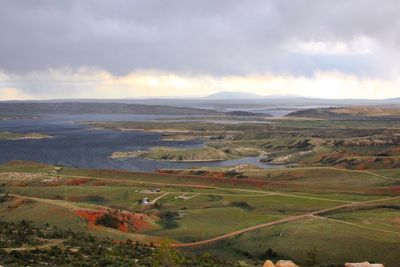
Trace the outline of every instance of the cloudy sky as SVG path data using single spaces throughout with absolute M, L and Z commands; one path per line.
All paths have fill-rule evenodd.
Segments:
M 296 95 L 329 98 L 381 98 L 400 97 L 400 1 L 394 0 L 175 0 L 80 0 L 0 0 L 0 100 L 19 99 L 90 98 L 154 97 L 161 96 L 202 96 L 220 91 L 239 91 L 255 93 L 262 95 Z

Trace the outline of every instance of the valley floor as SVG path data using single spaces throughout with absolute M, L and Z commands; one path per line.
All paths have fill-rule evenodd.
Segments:
M 221 178 L 210 176 L 191 175 L 184 172 L 171 174 L 161 173 L 137 173 L 118 171 L 85 170 L 68 168 L 59 169 L 49 165 L 21 162 L 14 162 L 0 167 L 0 177 L 2 196 L 0 207 L 0 221 L 16 222 L 27 219 L 39 226 L 48 223 L 66 230 L 83 231 L 101 237 L 109 237 L 116 241 L 129 239 L 155 245 L 160 244 L 165 237 L 170 238 L 172 247 L 194 252 L 221 251 L 221 255 L 240 260 L 256 265 L 270 257 L 291 259 L 300 264 L 306 264 L 310 253 L 316 253 L 320 264 L 338 264 L 349 260 L 349 251 L 353 251 L 351 261 L 366 260 L 384 262 L 388 266 L 395 266 L 399 252 L 397 245 L 400 241 L 400 197 L 394 189 L 398 188 L 400 178 L 392 172 L 390 176 L 373 171 L 357 171 L 319 167 L 307 169 L 272 169 L 262 170 L 265 174 L 261 180 L 259 172 L 253 179 Z M 284 182 L 294 174 L 298 175 L 293 183 L 300 182 L 302 190 Z M 357 184 L 359 192 L 349 192 L 348 185 Z M 274 251 L 272 255 L 265 255 L 267 250 Z M 328 254 L 333 249 L 338 253 Z

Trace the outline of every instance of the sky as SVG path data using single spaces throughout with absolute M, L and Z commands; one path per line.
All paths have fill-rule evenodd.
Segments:
M 324 98 L 365 98 L 378 99 L 400 97 L 400 1 L 394 0 L 175 0 L 84 0 L 0 0 L 0 100 L 27 99 L 164 97 L 192 97 L 203 96 L 221 91 L 239 91 L 263 95 L 300 96 Z

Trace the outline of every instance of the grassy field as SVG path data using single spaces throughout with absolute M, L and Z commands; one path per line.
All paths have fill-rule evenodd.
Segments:
M 222 177 L 244 181 L 256 180 L 263 181 L 262 187 L 271 190 L 275 190 L 297 192 L 297 191 L 319 193 L 337 193 L 339 192 L 365 195 L 367 193 L 371 195 L 376 194 L 396 194 L 396 192 L 391 193 L 390 191 L 384 192 L 384 188 L 395 187 L 399 185 L 400 181 L 394 174 L 394 177 L 381 175 L 373 171 L 351 170 L 341 168 L 325 167 L 300 167 L 286 168 L 264 169 L 244 165 L 246 166 L 207 168 L 209 167 L 197 168 L 193 169 L 171 170 L 165 172 L 169 173 L 198 176 L 199 177 L 207 176 L 216 177 Z
M 44 203 L 40 203 L 33 201 L 23 201 L 16 199 L 0 205 L 0 221 L 16 222 L 24 220 L 32 221 L 36 225 L 42 225 L 49 224 L 65 230 L 72 229 L 76 231 L 82 231 L 87 228 L 86 223 L 67 209 L 62 207 L 50 204 Z
M 400 240 L 400 236 L 389 233 L 385 233 L 356 227 L 338 222 L 317 218 L 308 219 L 308 220 L 292 223 L 284 224 L 268 228 L 264 228 L 206 246 L 201 248 L 202 251 L 217 251 L 231 257 L 245 257 L 265 259 L 272 256 L 265 255 L 267 250 L 271 249 L 278 255 L 274 256 L 278 259 L 282 258 L 295 260 L 300 266 L 310 266 L 314 253 L 316 260 L 314 263 L 327 265 L 330 264 L 338 264 L 342 267 L 344 262 L 362 262 L 368 260 L 371 262 L 383 262 L 387 266 L 397 266 L 400 249 L 398 245 Z
M 29 219 L 36 225 L 50 224 L 61 228 L 87 232 L 95 235 L 119 240 L 130 239 L 156 243 L 165 236 L 179 244 L 189 244 L 181 249 L 197 253 L 218 251 L 222 254 L 258 267 L 266 258 L 291 259 L 303 266 L 309 263 L 310 259 L 316 258 L 320 264 L 338 264 L 346 261 L 369 260 L 375 262 L 383 262 L 388 266 L 394 266 L 400 239 L 400 201 L 397 194 L 384 189 L 396 187 L 398 174 L 395 169 L 369 172 L 320 167 L 308 168 L 262 169 L 249 167 L 243 168 L 244 177 L 204 178 L 216 172 L 221 172 L 224 168 L 209 168 L 207 175 L 189 174 L 190 169 L 178 174 L 137 173 L 133 172 L 63 168 L 27 162 L 13 162 L 0 166 L 0 193 L 10 193 L 14 197 L 0 203 L 0 220 L 12 222 Z M 86 210 L 120 212 L 124 210 L 146 217 L 146 227 L 132 232 L 92 224 L 77 215 L 76 210 Z M 195 243 L 226 235 L 222 239 L 199 245 Z M 259 179 L 266 182 L 262 185 L 245 182 L 250 179 Z M 145 206 L 138 202 L 147 197 L 151 203 Z M 267 226 L 251 229 L 256 225 Z

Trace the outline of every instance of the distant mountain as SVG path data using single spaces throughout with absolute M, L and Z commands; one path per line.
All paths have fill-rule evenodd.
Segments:
M 264 97 L 256 94 L 243 92 L 239 92 L 223 91 L 224 92 L 220 92 L 209 95 L 204 98 L 209 99 L 253 99 L 262 98 Z

